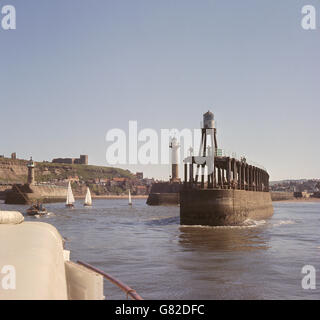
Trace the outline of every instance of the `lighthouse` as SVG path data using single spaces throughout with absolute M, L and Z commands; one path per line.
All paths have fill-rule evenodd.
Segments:
M 29 161 L 27 166 L 28 168 L 28 178 L 27 182 L 29 185 L 33 185 L 35 182 L 35 175 L 34 171 L 35 167 L 34 161 L 32 160 L 32 156 Z
M 179 151 L 180 145 L 175 137 L 172 138 L 169 148 L 170 147 L 172 150 L 172 173 L 170 182 L 180 182 L 179 173 L 179 166 L 178 168 L 179 160 Z
M 201 178 L 201 187 L 204 188 L 204 172 L 205 166 L 207 166 L 208 172 L 208 179 L 207 184 L 208 182 L 208 187 L 213 188 L 215 185 L 215 165 L 214 161 L 217 148 L 216 130 L 215 126 L 214 115 L 212 112 L 208 111 L 203 116 L 203 123 L 201 143 L 199 153 L 199 157 L 200 163 L 197 164 L 197 169 L 195 181 L 197 184 L 198 180 L 200 174 Z M 211 146 L 207 143 L 209 139 L 211 143 Z
M 191 149 L 190 156 L 184 160 L 184 168 L 185 184 L 187 181 L 189 176 L 190 185 L 197 185 L 200 176 L 201 182 L 200 186 L 203 189 L 205 185 L 205 170 L 207 170 L 207 187 L 212 189 L 216 186 L 215 175 L 216 177 L 215 166 L 215 159 L 217 152 L 217 144 L 215 123 L 214 118 L 214 114 L 208 110 L 203 116 L 203 123 L 201 131 L 201 142 L 199 151 L 198 156 L 193 156 L 193 149 Z M 196 174 L 194 179 L 194 171 L 193 165 L 196 164 Z

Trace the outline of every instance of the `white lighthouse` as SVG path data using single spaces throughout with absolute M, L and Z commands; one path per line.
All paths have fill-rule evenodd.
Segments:
M 180 145 L 175 137 L 172 138 L 169 148 L 170 147 L 172 150 L 172 173 L 170 182 L 180 182 L 179 173 L 179 151 Z

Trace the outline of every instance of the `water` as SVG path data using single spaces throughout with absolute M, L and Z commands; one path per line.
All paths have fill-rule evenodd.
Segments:
M 302 290 L 301 283 L 302 278 L 301 269 L 306 263 L 320 269 L 320 203 L 274 203 L 275 215 L 267 221 L 247 221 L 245 225 L 240 227 L 223 227 L 179 226 L 179 207 L 148 207 L 143 199 L 133 199 L 133 207 L 127 206 L 127 200 L 95 200 L 92 208 L 83 207 L 81 202 L 76 202 L 76 210 L 65 209 L 64 204 L 51 204 L 45 205 L 52 214 L 40 218 L 26 217 L 26 220 L 47 222 L 53 224 L 66 239 L 66 248 L 71 250 L 71 259 L 85 261 L 113 275 L 136 290 L 144 299 L 319 299 L 320 289 L 313 291 Z M 125 294 L 105 280 L 105 294 L 107 299 L 125 299 Z M 26 206 L 0 206 L 3 208 L 25 212 Z

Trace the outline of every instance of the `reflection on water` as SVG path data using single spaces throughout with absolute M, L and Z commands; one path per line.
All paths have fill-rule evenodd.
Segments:
M 44 217 L 26 217 L 26 220 L 47 222 L 55 225 L 66 240 L 66 247 L 71 250 L 71 259 L 85 261 L 115 276 L 135 289 L 146 299 L 313 299 L 319 297 L 319 289 L 315 291 L 304 291 L 301 287 L 301 268 L 307 264 L 313 265 L 318 269 L 320 265 L 320 203 L 275 203 L 275 215 L 268 221 L 248 221 L 241 227 L 219 227 L 179 226 L 179 207 L 147 207 L 144 199 L 134 200 L 132 208 L 127 205 L 127 200 L 117 200 L 95 200 L 93 208 L 83 207 L 81 202 L 76 202 L 76 208 L 72 210 L 65 208 L 64 204 L 51 204 L 45 205 L 51 214 Z M 124 299 L 123 293 L 105 281 L 105 294 L 107 298 Z M 1 204 L 2 209 L 26 211 L 27 206 L 6 206 Z
M 263 249 L 268 249 L 267 241 L 268 242 L 267 236 L 263 236 L 259 227 L 251 228 L 246 226 L 240 227 L 216 227 L 186 226 L 181 226 L 180 229 L 179 241 L 180 245 L 189 250 L 213 251 L 249 251 Z
M 171 217 L 161 217 L 153 218 L 149 220 L 146 220 L 146 225 L 153 226 L 164 226 L 172 224 L 177 225 L 175 224 L 179 223 L 179 218 L 178 216 L 175 216 Z

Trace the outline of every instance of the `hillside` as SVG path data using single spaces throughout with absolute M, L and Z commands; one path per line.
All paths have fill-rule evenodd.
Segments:
M 62 180 L 60 179 L 76 178 L 78 177 L 80 181 L 84 181 L 87 182 L 91 180 L 98 179 L 111 179 L 117 177 L 121 177 L 129 179 L 135 177 L 130 171 L 112 167 L 108 167 L 89 165 L 83 165 L 77 164 L 69 165 L 65 164 L 47 163 L 36 163 L 36 180 L 39 182 L 51 181 L 57 179 Z
M 27 181 L 27 161 L 23 160 L 13 160 L 5 158 L 0 158 L 0 183 L 2 184 L 23 183 Z
M 297 180 L 290 180 L 274 181 L 270 182 L 270 186 L 272 191 L 276 191 L 295 192 L 307 192 L 311 193 L 315 192 L 319 192 L 320 188 L 320 179 L 301 179 Z
M 130 171 L 117 168 L 98 166 L 74 164 L 73 165 L 44 162 L 36 162 L 35 173 L 37 182 L 50 182 L 72 178 L 75 179 L 79 179 L 80 181 L 89 182 L 95 179 L 111 179 L 115 177 L 123 177 L 131 179 L 135 176 Z M 15 160 L 4 158 L 0 158 L 0 184 L 23 183 L 27 182 L 27 165 L 28 161 L 24 160 Z

